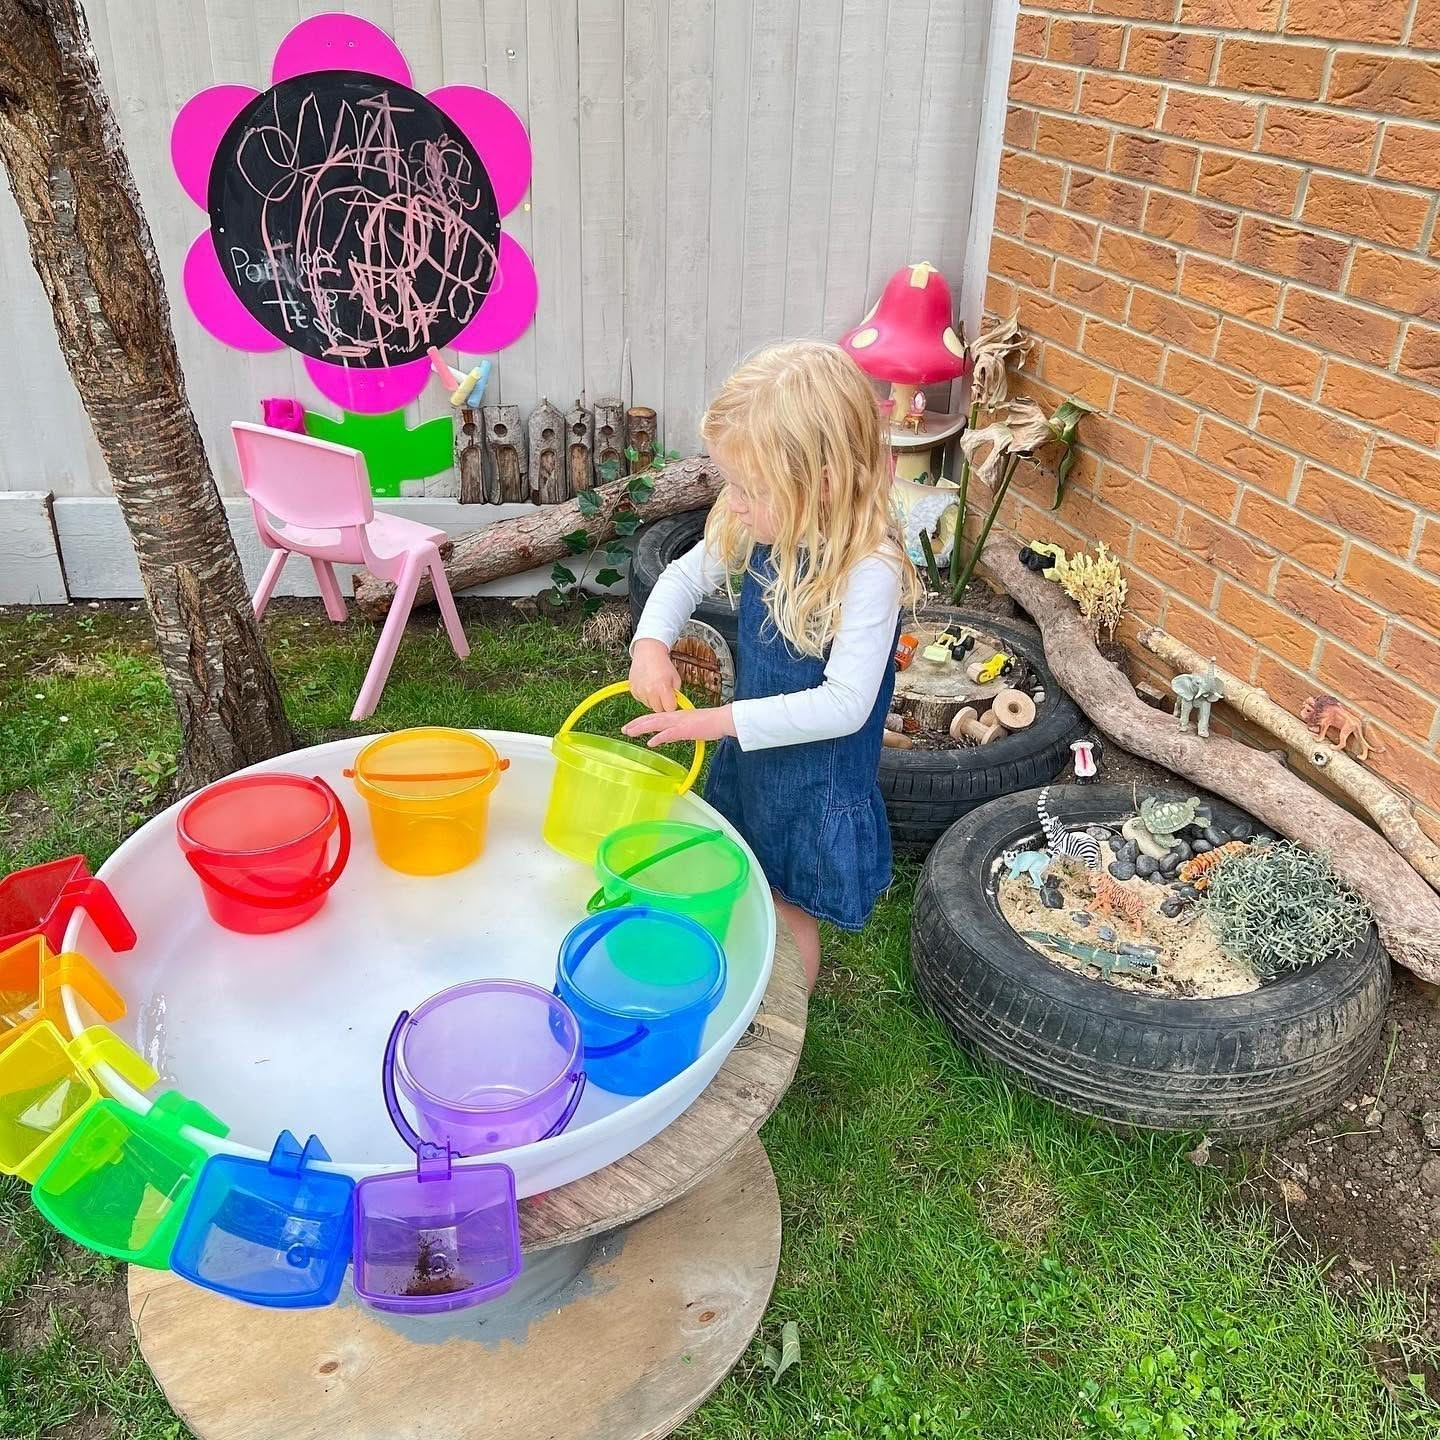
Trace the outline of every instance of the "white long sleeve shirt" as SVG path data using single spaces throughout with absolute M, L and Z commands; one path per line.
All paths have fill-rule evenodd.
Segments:
M 732 711 L 738 743 L 745 752 L 824 740 L 855 733 L 868 718 L 888 666 L 892 664 L 901 597 L 899 560 L 876 554 L 857 563 L 848 578 L 836 632 L 820 686 L 789 694 L 733 702 Z M 724 587 L 728 577 L 723 563 L 702 542 L 665 569 L 653 590 L 636 629 L 635 640 L 654 639 L 671 648 L 702 598 Z

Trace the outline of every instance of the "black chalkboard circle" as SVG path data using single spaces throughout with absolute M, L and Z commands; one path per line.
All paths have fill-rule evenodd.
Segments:
M 354 71 L 322 71 L 284 79 L 239 113 L 220 142 L 210 174 L 208 205 L 216 247 L 226 279 L 247 310 L 269 333 L 303 355 L 352 367 L 379 368 L 419 359 L 429 347 L 449 345 L 476 314 L 494 282 L 501 223 L 490 179 L 469 137 L 426 97 L 396 82 Z

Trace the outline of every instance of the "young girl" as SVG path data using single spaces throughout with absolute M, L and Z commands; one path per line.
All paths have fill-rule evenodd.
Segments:
M 895 535 L 889 504 L 891 468 L 874 395 L 863 373 L 839 347 L 819 342 L 799 341 L 769 347 L 738 368 L 703 418 L 702 434 L 725 483 L 700 544 L 665 570 L 645 607 L 632 648 L 631 688 L 653 712 L 625 726 L 628 736 L 649 735 L 651 746 L 679 741 L 718 740 L 705 797 L 736 826 L 758 858 L 801 954 L 812 989 L 820 966 L 818 920 L 859 931 L 891 879 L 891 842 L 876 772 L 894 680 L 893 658 L 902 604 L 918 599 L 918 578 Z M 700 600 L 742 571 L 735 702 L 717 709 L 678 711 L 679 675 L 669 656 L 671 647 Z

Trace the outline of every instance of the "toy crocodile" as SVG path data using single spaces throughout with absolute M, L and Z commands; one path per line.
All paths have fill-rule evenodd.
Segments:
M 1141 978 L 1158 979 L 1161 975 L 1161 967 L 1158 960 L 1159 951 L 1153 947 L 1137 945 L 1123 945 L 1117 950 L 1082 943 L 1050 932 L 1027 931 L 1021 933 L 1021 937 L 1032 943 L 1053 949 L 1098 969 L 1102 978 L 1108 980 L 1117 975 L 1134 975 Z

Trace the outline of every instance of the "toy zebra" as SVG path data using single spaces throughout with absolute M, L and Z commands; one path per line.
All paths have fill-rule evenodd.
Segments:
M 1046 786 L 1041 791 L 1037 801 L 1037 812 L 1050 855 L 1055 858 L 1070 858 L 1085 868 L 1095 870 L 1101 867 L 1101 853 L 1099 843 L 1084 832 L 1066 828 L 1048 812 L 1047 803 L 1050 787 Z

